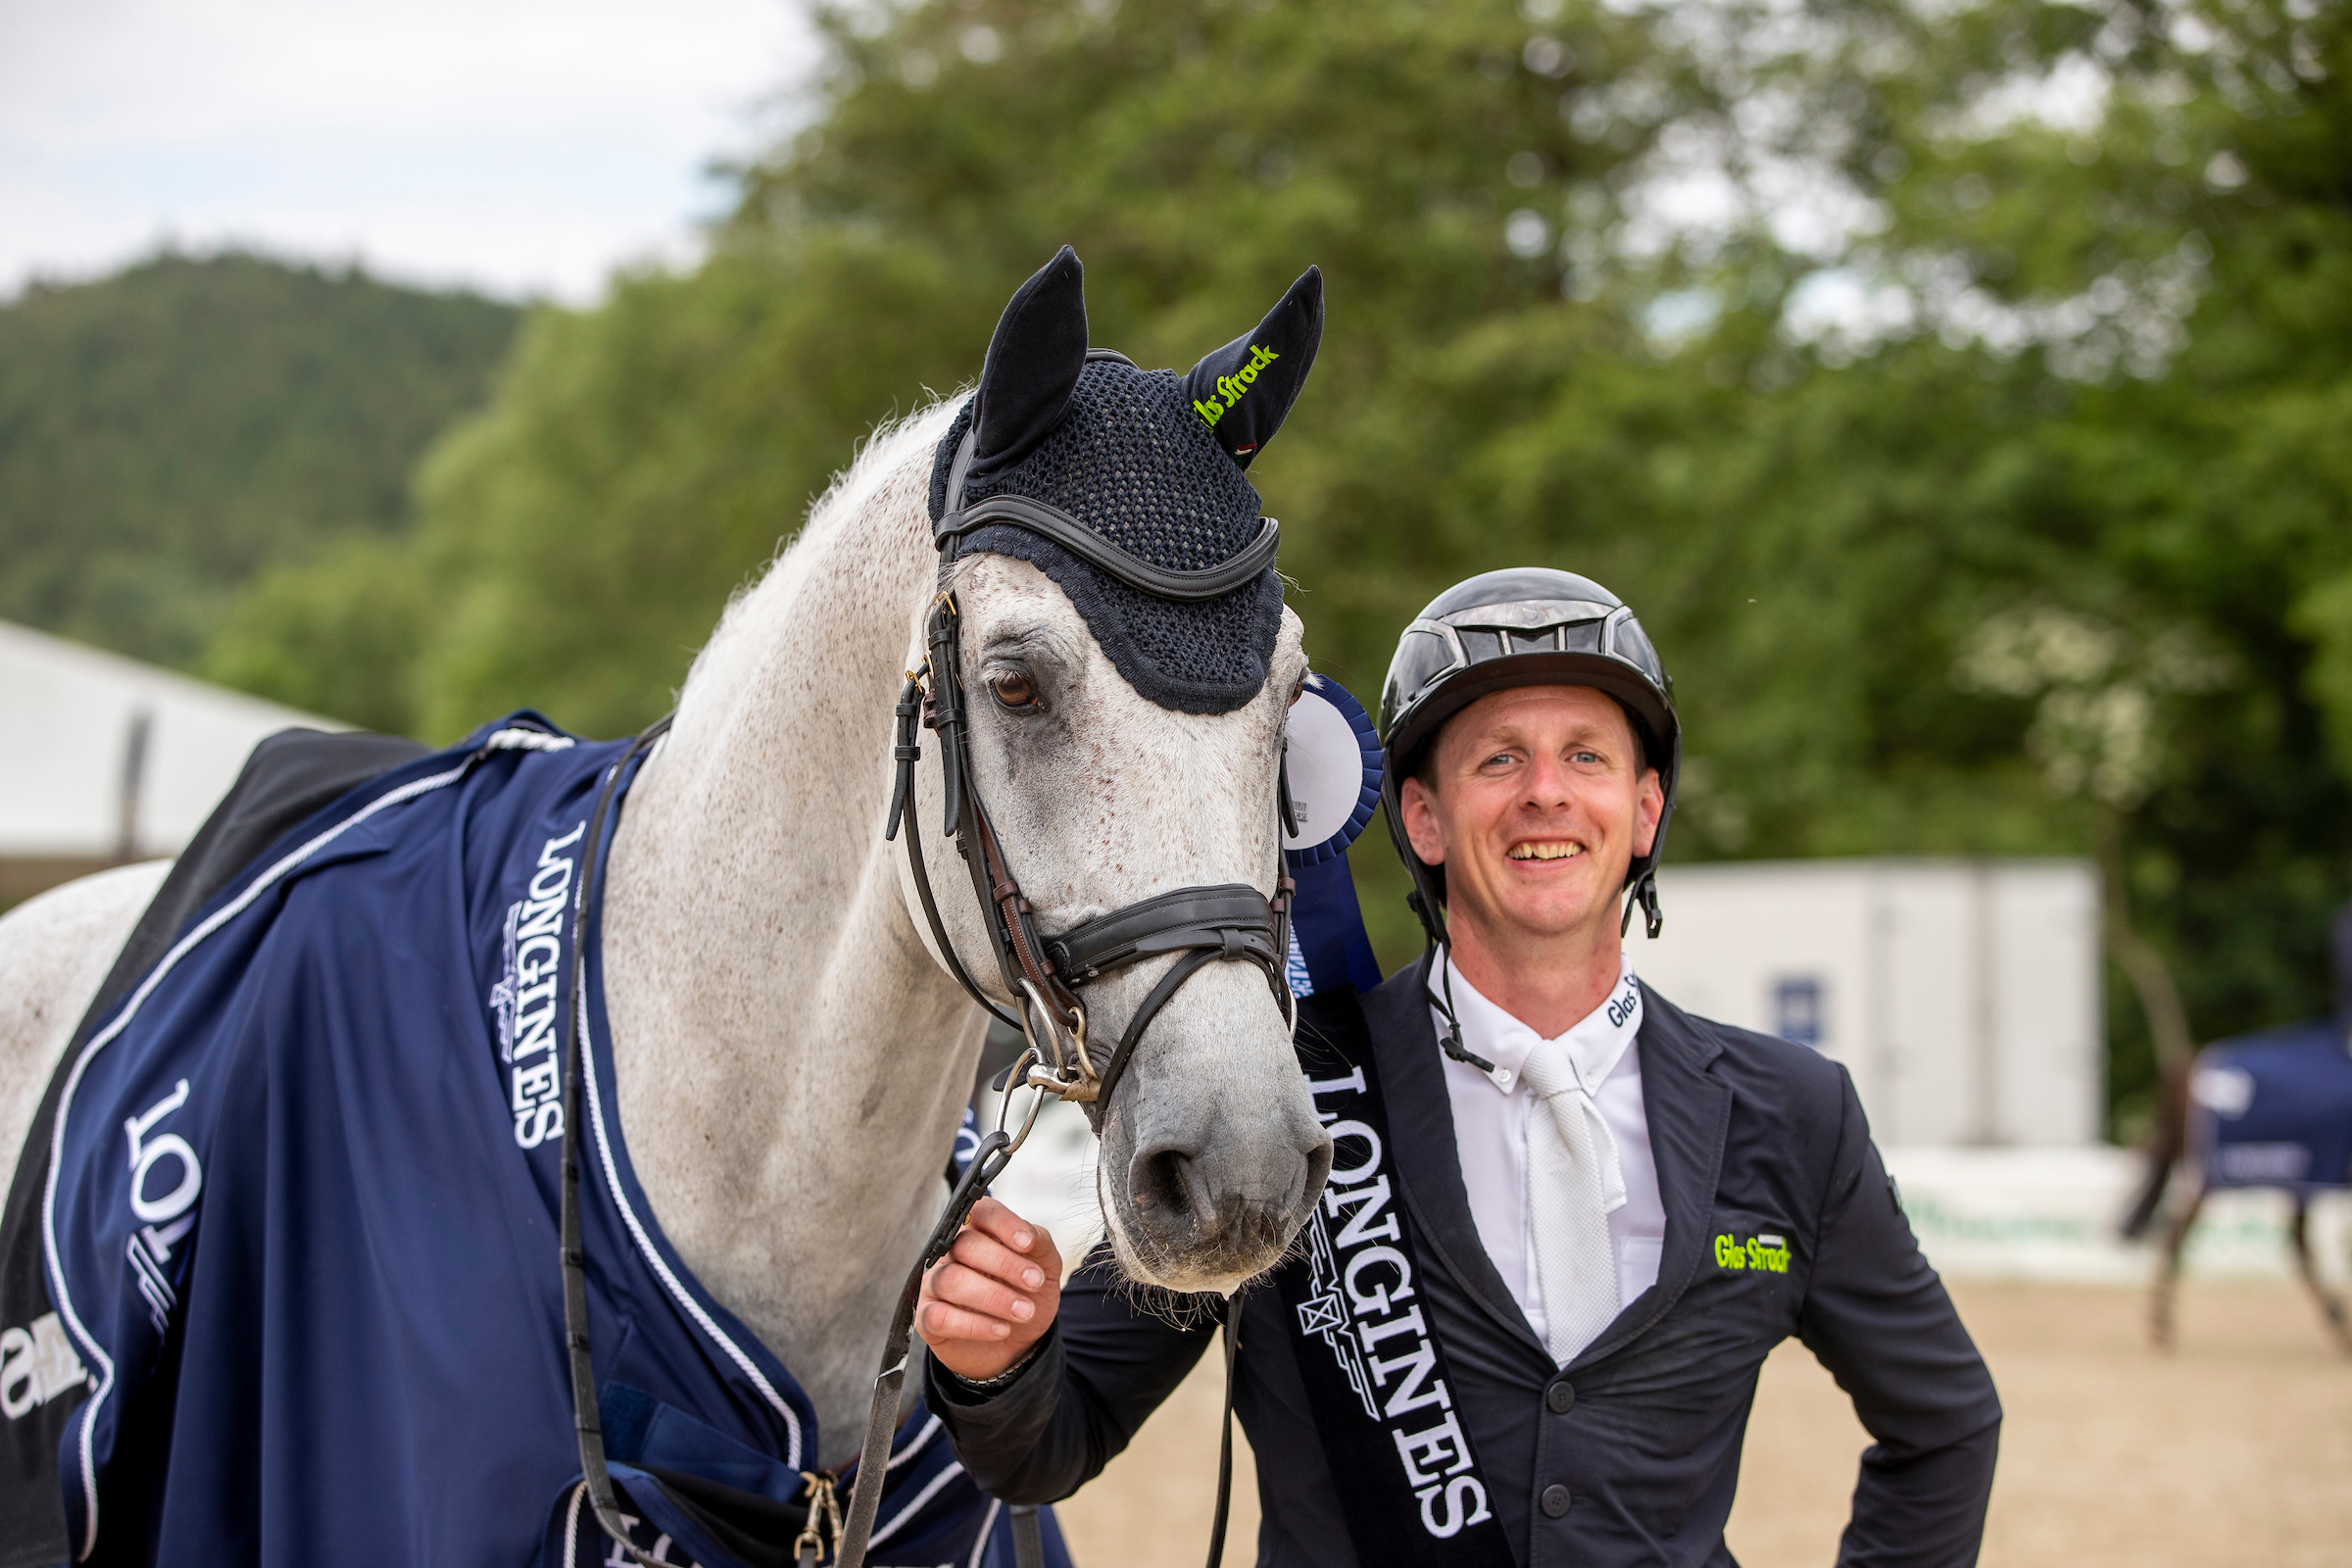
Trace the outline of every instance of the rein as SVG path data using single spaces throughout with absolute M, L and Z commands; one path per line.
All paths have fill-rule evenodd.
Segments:
M 601 883 L 603 860 L 600 851 L 615 790 L 623 776 L 668 728 L 673 715 L 665 715 L 643 731 L 606 776 L 586 835 L 574 915 L 570 983 L 564 988 L 563 1014 L 564 1128 L 562 1137 L 560 1245 L 564 1283 L 566 1350 L 580 1458 L 588 1503 L 599 1525 L 634 1563 L 650 1565 L 657 1561 L 631 1544 L 619 1512 L 604 1447 L 600 1411 L 588 1335 L 586 1264 L 579 1200 L 579 1134 L 583 1124 L 579 1041 L 584 1015 L 585 938 L 589 913 L 595 908 L 594 890 Z
M 1004 1094 L 996 1128 L 983 1136 L 903 1288 L 888 1333 L 846 1516 L 836 1504 L 834 1475 L 809 1477 L 809 1520 L 793 1544 L 799 1568 L 814 1568 L 823 1555 L 820 1517 L 834 1528 L 834 1568 L 862 1568 L 886 1475 L 924 1274 L 948 1253 L 971 1210 L 1025 1140 L 1048 1094 L 1092 1107 L 1098 1127 L 1147 1028 L 1182 987 L 1213 961 L 1256 963 L 1294 1029 L 1298 1007 L 1286 978 L 1294 884 L 1277 854 L 1276 892 L 1268 899 L 1247 883 L 1184 888 L 1153 896 L 1046 937 L 1011 869 L 971 773 L 968 696 L 961 678 L 958 606 L 951 588 L 938 593 L 926 616 L 924 667 L 908 672 L 895 709 L 894 786 L 883 838 L 895 842 L 903 825 L 909 871 L 938 955 L 966 994 L 992 1017 L 1021 1032 L 1027 1047 L 996 1084 Z M 571 980 L 564 1000 L 564 1134 L 561 1188 L 566 1343 L 584 1485 L 594 1518 L 630 1561 L 651 1568 L 658 1562 L 628 1541 L 604 1449 L 587 1330 L 586 1282 L 578 1199 L 579 1048 L 585 966 L 578 948 L 601 877 L 601 846 L 619 780 L 670 725 L 666 716 L 644 731 L 607 776 L 586 835 Z M 976 437 L 968 431 L 951 468 L 948 509 L 934 532 L 941 553 L 981 525 L 1014 525 L 1051 540 L 1126 585 L 1173 602 L 1199 602 L 1236 591 L 1273 564 L 1279 527 L 1270 517 L 1242 553 L 1205 571 L 1179 571 L 1150 565 L 1056 508 L 1023 497 L 997 497 L 963 510 L 959 503 Z M 950 939 L 937 904 L 913 812 L 918 719 L 939 736 L 945 799 L 943 829 L 966 864 L 1008 1009 L 978 983 Z M 1098 1067 L 1080 989 L 1133 965 L 1173 953 L 1177 958 L 1147 994 Z M 1208 1568 L 1221 1558 L 1230 1490 L 1232 1384 L 1239 1307 L 1227 1302 L 1225 1324 L 1226 1415 Z M 1033 1510 L 1014 1509 L 1019 1568 L 1039 1568 L 1042 1559 Z M 1037 1092 L 1019 1132 L 1006 1133 L 1004 1113 L 1016 1087 Z M 1286 760 L 1279 774 L 1277 809 L 1285 827 L 1294 826 Z

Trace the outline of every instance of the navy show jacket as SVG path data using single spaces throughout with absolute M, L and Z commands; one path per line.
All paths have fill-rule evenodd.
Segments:
M 1845 1069 L 1805 1048 L 1686 1014 L 1645 986 L 1638 1053 L 1667 1231 L 1658 1280 L 1563 1370 L 1535 1336 L 1478 1239 L 1459 1166 L 1442 1062 L 1416 963 L 1361 999 L 1385 1094 L 1396 1173 L 1421 1236 L 1423 1296 L 1449 1358 L 1453 1394 L 1515 1555 L 1524 1568 L 1732 1564 L 1723 1537 L 1759 1367 L 1776 1344 L 1796 1335 L 1834 1375 L 1871 1435 L 1838 1560 L 1851 1568 L 1942 1568 L 1976 1561 L 1994 1465 L 2000 1409 L 1988 1372 L 1906 1224 Z M 1026 1368 L 1004 1389 L 985 1394 L 927 1361 L 926 1393 L 967 1469 L 984 1490 L 1011 1501 L 1054 1501 L 1072 1494 L 1117 1453 L 1213 1341 L 1213 1313 L 1188 1325 L 1141 1307 L 1101 1250 L 1066 1287 L 1056 1322 Z M 1258 1562 L 1265 1568 L 1358 1568 L 1346 1521 L 1349 1486 L 1332 1476 L 1311 1416 L 1279 1293 L 1256 1287 L 1244 1297 L 1236 1404 L 1256 1459 L 1261 1507 Z M 1788 1250 L 1758 1266 L 1757 1237 L 1782 1237 Z

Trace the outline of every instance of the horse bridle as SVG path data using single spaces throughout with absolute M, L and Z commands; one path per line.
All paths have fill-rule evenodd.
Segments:
M 1292 1027 L 1297 1011 L 1287 973 L 1293 883 L 1277 852 L 1276 891 L 1270 899 L 1246 883 L 1185 888 L 1152 896 L 1047 937 L 1019 886 L 971 774 L 968 694 L 961 679 L 959 611 L 953 587 L 945 587 L 927 611 L 923 667 L 907 672 L 895 711 L 894 787 L 883 837 L 895 842 L 904 826 L 910 875 L 939 958 L 976 1004 L 1024 1037 L 1025 1050 L 997 1081 L 997 1089 L 1030 1088 L 1039 1095 L 1018 1134 L 999 1126 L 983 1136 L 903 1290 L 888 1335 L 846 1518 L 836 1505 L 831 1475 L 809 1476 L 809 1523 L 794 1544 L 797 1563 L 812 1568 L 821 1556 L 820 1517 L 834 1523 L 834 1568 L 861 1568 L 888 1466 L 922 1279 L 949 1251 L 971 1209 L 1024 1140 L 1046 1094 L 1092 1106 L 1098 1126 L 1146 1029 L 1181 988 L 1213 961 L 1250 961 L 1259 966 Z M 977 436 L 974 420 L 952 463 L 946 508 L 933 532 L 941 555 L 982 525 L 1010 525 L 1049 540 L 1116 580 L 1159 599 L 1195 604 L 1234 593 L 1273 564 L 1280 532 L 1272 517 L 1237 556 L 1204 570 L 1174 570 L 1141 561 L 1065 512 L 1027 497 L 1002 496 L 960 505 Z M 577 1200 L 577 1022 L 584 966 L 576 961 L 565 1001 L 565 1105 L 561 1222 L 568 1353 L 587 1501 L 598 1522 L 633 1562 L 653 1564 L 626 1537 L 604 1451 L 586 1328 L 585 1263 Z M 965 860 L 1001 982 L 1013 1011 L 987 994 L 961 959 L 940 915 L 913 813 L 918 720 L 939 735 L 945 798 L 943 830 Z M 1081 989 L 1143 960 L 1179 955 L 1138 1005 L 1102 1065 L 1095 1063 Z M 594 812 L 579 899 L 586 914 L 613 788 L 669 722 L 666 717 L 644 733 L 609 776 Z M 1230 1482 L 1230 1424 L 1236 1318 L 1226 1318 L 1227 1417 L 1209 1562 L 1220 1557 Z M 1034 1511 L 1015 1508 L 1016 1557 L 1028 1568 L 1040 1558 Z M 1278 771 L 1277 807 L 1283 828 L 1297 831 L 1285 760 Z
M 884 839 L 895 840 L 904 821 L 911 877 L 939 956 L 975 1003 L 1025 1038 L 1029 1060 L 1015 1061 L 1021 1084 L 1106 1111 L 1126 1064 L 1152 1018 L 1185 983 L 1212 960 L 1246 959 L 1259 964 L 1287 1016 L 1295 1010 L 1287 980 L 1291 883 L 1277 856 L 1277 889 L 1270 901 L 1246 883 L 1181 889 L 1133 904 L 1044 940 L 971 777 L 969 696 L 961 680 L 960 614 L 953 586 L 936 596 L 926 617 L 924 667 L 908 672 L 896 709 L 895 784 Z M 1201 570 L 1174 570 L 1143 562 L 1062 510 L 1030 498 L 1004 494 L 964 506 L 963 490 L 976 447 L 978 420 L 972 419 L 951 463 L 943 512 L 934 528 L 934 545 L 944 559 L 967 534 L 986 526 L 1010 526 L 1049 540 L 1113 579 L 1154 597 L 1186 604 L 1220 598 L 1248 584 L 1272 564 L 1279 544 L 1279 524 L 1266 517 L 1250 544 L 1223 564 Z M 917 717 L 940 736 L 946 833 L 965 860 L 1005 995 L 1018 1015 L 983 994 L 949 938 L 932 891 L 919 834 L 908 817 L 920 749 L 913 728 Z M 1104 1065 L 1097 1071 L 1087 1038 L 1087 1010 L 1076 990 L 1139 961 L 1171 952 L 1183 955 L 1138 1007 Z M 1285 766 L 1277 796 L 1286 826 L 1292 815 Z M 1123 357 L 1097 349 L 1089 359 Z
M 1287 1015 L 1294 1005 L 1286 979 L 1292 879 L 1281 873 L 1271 900 L 1247 883 L 1185 888 L 1139 901 L 1047 938 L 1010 869 L 994 824 L 970 775 L 969 697 L 960 678 L 959 612 L 953 589 L 939 593 L 927 616 L 925 668 L 909 673 L 897 706 L 896 781 L 884 838 L 896 841 L 904 825 L 909 872 L 936 949 L 944 964 L 977 1004 L 1024 1037 L 1028 1049 L 1007 1075 L 1032 1088 L 1106 1112 L 1120 1078 L 1150 1022 L 1183 985 L 1211 961 L 1246 960 L 1258 964 Z M 988 942 L 1013 1012 L 983 992 L 958 955 L 940 914 L 910 806 L 920 749 L 913 730 L 917 716 L 939 735 L 944 784 L 944 834 L 954 839 L 969 872 Z M 1167 954 L 1181 955 L 1135 1010 L 1106 1061 L 1098 1070 L 1089 1042 L 1088 1009 L 1078 990 L 1136 963 Z

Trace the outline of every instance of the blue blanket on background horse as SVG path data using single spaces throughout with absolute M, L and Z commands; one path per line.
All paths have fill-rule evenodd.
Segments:
M 59 1490 L 74 1554 L 96 1562 L 443 1565 L 603 1564 L 612 1549 L 583 1506 L 566 1369 L 557 1235 L 562 1108 L 558 989 L 583 952 L 588 967 L 581 1188 L 592 1341 L 612 1468 L 647 1548 L 709 1568 L 760 1568 L 784 1561 L 818 1441 L 812 1409 L 786 1368 L 697 1282 L 657 1228 L 620 1133 L 594 933 L 572 930 L 584 828 L 598 786 L 626 744 L 583 744 L 524 712 L 372 779 L 310 818 L 225 884 L 124 998 L 94 1016 L 51 1090 L 46 1173 L 37 1211 L 49 1314 L 0 1332 L 0 1396 L 25 1484 Z M 898 1436 L 873 1561 L 1010 1567 L 1010 1523 L 957 1467 L 934 1418 L 918 1407 Z M 1051 1562 L 1067 1568 L 1056 1528 L 1042 1514 Z
M 2352 1054 L 2342 1022 L 2323 1019 L 2220 1041 L 2200 1052 L 2190 1083 L 2189 1150 L 2204 1166 L 2208 1187 L 2270 1186 L 2307 1193 L 2352 1186 Z

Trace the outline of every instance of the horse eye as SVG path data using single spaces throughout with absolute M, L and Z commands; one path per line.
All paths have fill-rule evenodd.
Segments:
M 1038 706 L 1034 683 L 1026 674 L 1015 672 L 1004 672 L 990 676 L 988 682 L 993 695 L 1002 707 L 1016 710 L 1032 709 Z

